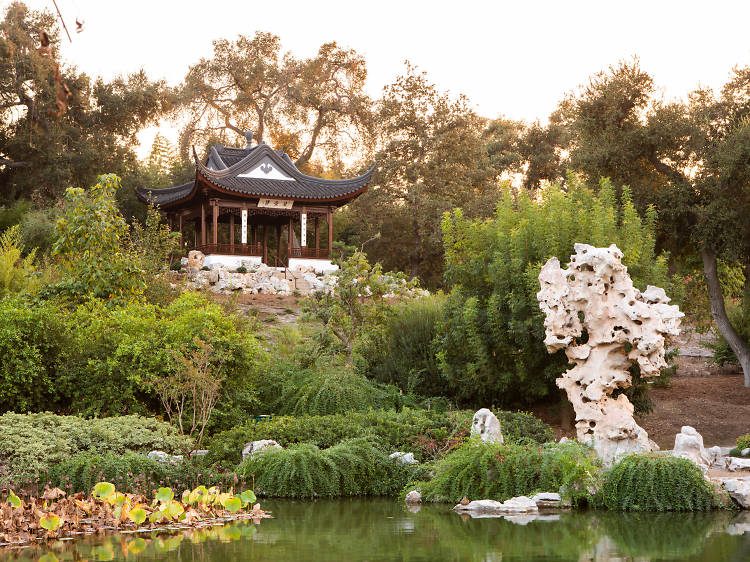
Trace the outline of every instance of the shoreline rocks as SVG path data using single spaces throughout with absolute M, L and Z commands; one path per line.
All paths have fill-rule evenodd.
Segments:
M 511 513 L 531 513 L 538 512 L 538 507 L 535 501 L 525 496 L 518 496 L 502 502 L 488 499 L 482 500 L 474 500 L 465 505 L 459 503 L 453 509 L 460 513 L 496 515 Z
M 244 460 L 253 455 L 258 453 L 263 450 L 269 449 L 276 449 L 280 450 L 284 448 L 275 441 L 273 440 L 258 440 L 246 444 L 242 451 L 242 456 L 243 460 Z

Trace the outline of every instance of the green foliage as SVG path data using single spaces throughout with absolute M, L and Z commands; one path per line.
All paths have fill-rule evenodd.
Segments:
M 19 292 L 30 284 L 30 277 L 35 269 L 33 264 L 37 249 L 32 249 L 26 256 L 22 256 L 24 248 L 21 239 L 20 228 L 17 224 L 0 233 L 0 297 L 10 292 Z
M 403 295 L 416 286 L 416 282 L 407 282 L 402 274 L 384 275 L 380 263 L 371 267 L 362 251 L 356 251 L 352 256 L 341 262 L 340 269 L 337 273 L 337 284 L 334 290 L 316 292 L 304 303 L 304 310 L 307 316 L 321 321 L 328 331 L 339 339 L 345 351 L 347 363 L 352 365 L 355 349 L 365 341 L 378 337 L 391 311 L 384 296 L 389 293 L 397 295 Z
M 421 469 L 409 467 L 394 459 L 390 459 L 367 438 L 357 438 L 343 441 L 334 446 L 322 450 L 312 444 L 306 443 L 293 445 L 287 449 L 263 451 L 243 461 L 237 468 L 237 473 L 248 479 L 254 474 L 256 487 L 262 495 L 268 496 L 300 498 L 369 495 L 395 495 L 415 475 L 420 473 Z
M 559 492 L 574 503 L 589 502 L 601 483 L 601 466 L 593 451 L 574 441 L 562 445 L 551 443 L 543 447 L 537 445 L 489 444 L 477 439 L 471 439 L 439 461 L 434 464 L 434 477 L 429 481 L 408 485 L 419 489 L 425 501 L 456 502 L 465 496 L 471 499 L 493 499 L 501 501 L 520 495 L 530 496 L 538 492 Z
M 124 250 L 128 227 L 117 207 L 115 194 L 120 187 L 120 179 L 113 174 L 99 176 L 97 183 L 88 190 L 77 188 L 68 188 L 65 193 L 65 212 L 57 223 L 57 239 L 53 248 L 53 255 L 61 257 L 64 277 L 57 288 L 59 292 L 75 296 L 89 295 L 99 298 L 128 302 L 142 294 L 144 287 L 144 273 Z
M 247 268 L 243 266 L 241 266 L 236 269 L 237 274 L 238 273 L 245 273 L 247 272 Z
M 396 305 L 393 316 L 388 321 L 382 347 L 366 350 L 365 356 L 368 361 L 368 375 L 382 382 L 395 384 L 404 391 L 416 393 L 425 396 L 437 396 L 444 393 L 445 381 L 435 355 L 434 340 L 437 334 L 437 327 L 442 316 L 444 299 L 439 296 L 432 296 L 407 301 Z
M 649 283 L 669 289 L 665 255 L 655 252 L 655 214 L 651 208 L 642 219 L 633 206 L 628 189 L 624 188 L 619 202 L 610 183 L 603 180 L 597 194 L 587 189 L 578 178 L 571 176 L 565 192 L 555 185 L 545 189 L 537 201 L 525 192 L 515 195 L 510 188 L 505 188 L 494 219 L 487 221 L 469 221 L 460 210 L 445 216 L 443 226 L 446 262 L 446 283 L 452 287 L 436 341 L 439 362 L 446 381 L 446 394 L 464 403 L 523 404 L 548 395 L 554 390 L 553 382 L 568 366 L 563 352 L 551 355 L 545 349 L 543 318 L 535 295 L 539 291 L 538 274 L 543 263 L 554 255 L 566 264 L 576 242 L 602 246 L 616 244 L 624 253 L 624 261 L 635 284 L 642 287 Z
M 750 342 L 750 302 L 745 303 L 741 306 L 731 305 L 727 307 L 727 313 L 731 323 L 745 342 Z M 708 345 L 713 351 L 712 362 L 719 366 L 737 362 L 737 358 L 727 342 L 719 333 L 716 339 Z
M 283 382 L 281 395 L 278 402 L 278 411 L 283 415 L 325 415 L 376 408 L 383 397 L 383 392 L 372 382 L 363 376 L 353 372 L 351 368 L 343 365 L 326 365 L 321 362 L 313 368 L 296 371 Z
M 186 438 L 179 435 L 176 429 L 168 424 L 151 419 L 134 416 L 126 416 L 87 420 L 73 416 L 60 416 L 48 413 L 26 415 L 7 413 L 0 417 L 0 465 L 5 466 L 5 472 L 0 478 L 0 484 L 34 482 L 41 477 L 43 482 L 47 473 L 53 466 L 68 460 L 77 453 L 83 451 L 121 455 L 129 451 L 144 453 L 155 449 L 170 452 L 181 452 L 192 448 L 192 443 Z
M 254 381 L 265 361 L 265 355 L 253 333 L 236 324 L 235 319 L 226 315 L 220 306 L 194 293 L 185 293 L 166 307 L 133 303 L 113 309 L 96 300 L 77 307 L 70 320 L 76 326 L 70 346 L 65 349 L 60 360 L 58 386 L 72 398 L 72 407 L 75 411 L 93 415 L 130 411 L 156 410 L 158 406 L 150 390 L 154 381 L 168 378 L 184 368 L 178 358 L 199 350 L 196 340 L 209 344 L 213 350 L 212 360 L 226 376 L 221 399 L 212 417 L 213 427 L 226 427 L 242 419 L 255 402 Z
M 697 466 L 689 460 L 668 455 L 648 454 L 634 454 L 622 459 L 606 474 L 598 501 L 608 509 L 624 511 L 704 511 L 717 506 L 716 493 Z
M 459 439 L 468 435 L 473 411 L 444 412 L 404 409 L 398 412 L 391 410 L 378 410 L 321 416 L 275 417 L 272 421 L 253 423 L 236 427 L 216 435 L 210 440 L 208 459 L 210 463 L 220 463 L 227 466 L 236 464 L 240 461 L 242 448 L 248 442 L 265 439 L 273 439 L 283 446 L 299 443 L 310 443 L 322 448 L 328 448 L 346 439 L 368 436 L 373 436 L 385 451 L 413 451 L 418 458 L 426 458 L 421 446 L 423 438 L 443 443 L 453 438 Z M 536 418 L 527 413 L 496 412 L 501 422 L 505 438 L 510 442 L 529 441 L 540 443 L 550 440 L 553 436 L 551 428 Z
M 57 404 L 59 393 L 56 364 L 58 357 L 69 345 L 69 325 L 64 311 L 54 303 L 48 302 L 30 303 L 23 299 L 6 297 L 0 300 L 0 391 L 0 412 L 10 411 L 23 412 L 54 408 Z
M 747 448 L 750 448 L 750 433 L 743 435 L 738 437 L 736 443 L 736 449 L 740 452 Z

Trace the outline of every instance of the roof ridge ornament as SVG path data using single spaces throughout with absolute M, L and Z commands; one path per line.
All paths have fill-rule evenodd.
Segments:
M 252 146 L 253 132 L 251 129 L 250 131 L 246 131 L 244 134 L 246 139 L 246 149 L 250 149 Z

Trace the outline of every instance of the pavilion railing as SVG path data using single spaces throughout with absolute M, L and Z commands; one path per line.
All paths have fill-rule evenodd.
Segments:
M 294 247 L 290 249 L 290 257 L 295 258 L 322 258 L 327 259 L 331 256 L 328 248 L 321 248 L 299 247 Z
M 222 254 L 229 255 L 252 256 L 263 256 L 263 245 L 259 243 L 254 244 L 215 244 L 197 245 L 194 249 L 200 251 L 205 254 Z

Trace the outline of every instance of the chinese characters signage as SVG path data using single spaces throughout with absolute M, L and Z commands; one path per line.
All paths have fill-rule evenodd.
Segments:
M 291 209 L 294 201 L 292 200 L 272 199 L 264 198 L 260 198 L 258 204 L 259 209 L 260 208 Z

